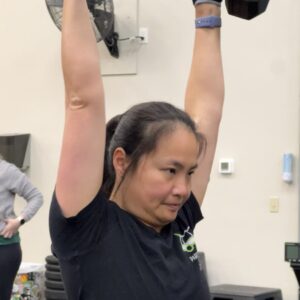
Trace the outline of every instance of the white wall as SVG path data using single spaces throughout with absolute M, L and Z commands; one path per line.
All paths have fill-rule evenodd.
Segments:
M 281 158 L 284 151 L 295 153 L 298 165 L 299 125 L 299 62 L 300 2 L 292 0 L 271 1 L 266 14 L 250 22 L 231 17 L 224 13 L 222 38 L 224 66 L 226 81 L 226 102 L 215 163 L 207 196 L 203 205 L 205 219 L 196 230 L 198 248 L 205 252 L 210 284 L 229 283 L 282 288 L 285 300 L 297 299 L 296 279 L 288 263 L 284 262 L 284 241 L 298 241 L 298 173 L 294 184 L 288 185 L 281 180 Z M 21 230 L 24 261 L 44 262 L 44 257 L 50 253 L 50 241 L 48 231 L 48 211 L 56 175 L 63 123 L 63 83 L 60 68 L 60 34 L 52 23 L 43 1 L 34 1 L 22 3 L 5 0 L 1 2 L 0 19 L 1 54 L 0 65 L 0 133 L 27 132 L 32 134 L 32 162 L 29 175 L 45 196 L 45 204 L 36 217 Z M 191 58 L 193 35 L 193 10 L 190 1 L 176 1 L 140 0 L 139 10 L 140 26 L 149 28 L 149 44 L 141 48 L 138 57 L 138 75 L 105 77 L 106 97 L 108 118 L 141 101 L 161 99 L 169 101 L 179 106 L 183 105 L 184 90 Z M 233 157 L 236 162 L 236 173 L 228 178 L 217 173 L 217 160 L 222 157 Z M 272 215 L 269 210 L 269 196 L 280 197 L 280 212 Z

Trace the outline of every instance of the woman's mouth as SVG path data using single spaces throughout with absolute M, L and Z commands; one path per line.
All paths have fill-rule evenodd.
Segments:
M 178 212 L 179 208 L 180 210 L 181 205 L 177 203 L 176 204 L 174 203 L 166 203 L 163 205 L 166 205 L 170 211 L 174 212 Z

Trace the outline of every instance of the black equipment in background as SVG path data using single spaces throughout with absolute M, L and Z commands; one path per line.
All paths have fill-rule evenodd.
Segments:
M 6 135 L 0 135 L 0 153 L 5 160 L 15 165 L 23 171 L 25 171 L 29 168 L 30 164 L 30 134 L 10 134 Z
M 300 300 L 300 243 L 292 243 L 286 242 L 285 245 L 285 261 L 291 262 L 290 263 L 290 265 L 294 272 L 298 282 L 298 288 L 299 286 L 298 293 L 298 299 Z
M 106 46 L 110 53 L 113 57 L 118 58 L 119 56 L 119 51 L 117 42 L 118 40 L 118 34 L 114 30 L 115 24 L 113 0 L 87 0 L 88 8 L 90 12 L 90 17 L 97 42 L 103 40 Z M 47 8 L 52 19 L 55 24 L 59 30 L 61 30 L 62 22 L 62 16 L 63 0 L 46 0 Z

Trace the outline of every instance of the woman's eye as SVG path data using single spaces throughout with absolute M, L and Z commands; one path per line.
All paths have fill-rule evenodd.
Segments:
M 193 174 L 194 174 L 195 171 L 193 171 L 195 170 L 191 171 L 187 174 L 190 176 Z
M 174 168 L 170 168 L 166 170 L 171 174 L 176 174 L 176 169 Z

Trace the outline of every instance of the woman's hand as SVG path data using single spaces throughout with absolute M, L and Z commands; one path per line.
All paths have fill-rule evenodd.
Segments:
M 20 226 L 20 220 L 19 222 L 18 218 L 14 218 L 16 219 L 6 219 L 5 221 L 6 225 L 4 229 L 1 231 L 0 235 L 4 237 L 5 238 L 10 238 L 15 234 L 16 234 Z

